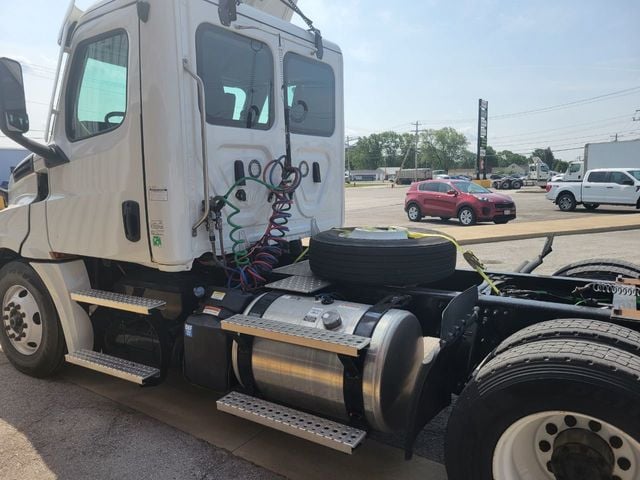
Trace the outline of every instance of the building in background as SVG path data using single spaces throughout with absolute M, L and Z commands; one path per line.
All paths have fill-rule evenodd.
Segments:
M 26 150 L 21 148 L 0 148 L 0 186 L 4 186 L 5 188 L 8 183 L 12 167 L 17 166 L 20 161 L 26 157 L 30 153 Z

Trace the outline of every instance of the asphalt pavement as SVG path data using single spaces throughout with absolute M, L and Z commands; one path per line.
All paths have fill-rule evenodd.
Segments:
M 144 414 L 73 384 L 60 376 L 45 380 L 31 378 L 16 371 L 0 350 L 0 476 L 1 480 L 47 480 L 51 479 L 78 480 L 120 479 L 125 480 L 155 479 L 206 480 L 223 479 L 262 480 L 283 478 L 275 474 Z

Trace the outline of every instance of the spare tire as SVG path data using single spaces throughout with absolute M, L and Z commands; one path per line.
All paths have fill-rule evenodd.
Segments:
M 430 237 L 414 239 L 359 239 L 349 238 L 348 234 L 352 229 L 338 229 L 321 232 L 311 238 L 309 248 L 309 258 L 311 270 L 319 277 L 337 282 L 371 285 L 411 285 L 434 282 L 450 276 L 454 272 L 456 263 L 456 248 L 452 242 L 442 237 Z M 439 233 L 431 231 L 421 231 L 421 233 Z

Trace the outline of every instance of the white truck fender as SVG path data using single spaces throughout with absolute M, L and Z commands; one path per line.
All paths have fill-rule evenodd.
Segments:
M 70 298 L 70 293 L 76 290 L 90 289 L 91 286 L 84 262 L 80 260 L 56 263 L 50 262 L 30 262 L 31 266 L 40 277 L 48 291 L 55 305 L 66 341 L 67 351 L 72 352 L 82 349 L 93 350 L 94 338 L 93 329 L 89 316 L 83 308 Z

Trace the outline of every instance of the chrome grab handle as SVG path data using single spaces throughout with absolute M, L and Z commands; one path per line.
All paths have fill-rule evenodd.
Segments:
M 192 227 L 192 237 L 197 236 L 197 228 L 206 221 L 210 211 L 209 198 L 208 158 L 206 130 L 206 120 L 205 99 L 204 84 L 201 78 L 191 68 L 187 58 L 183 58 L 183 69 L 196 81 L 199 98 L 200 118 L 202 148 L 203 174 L 204 206 L 204 210 L 202 215 L 196 223 Z

